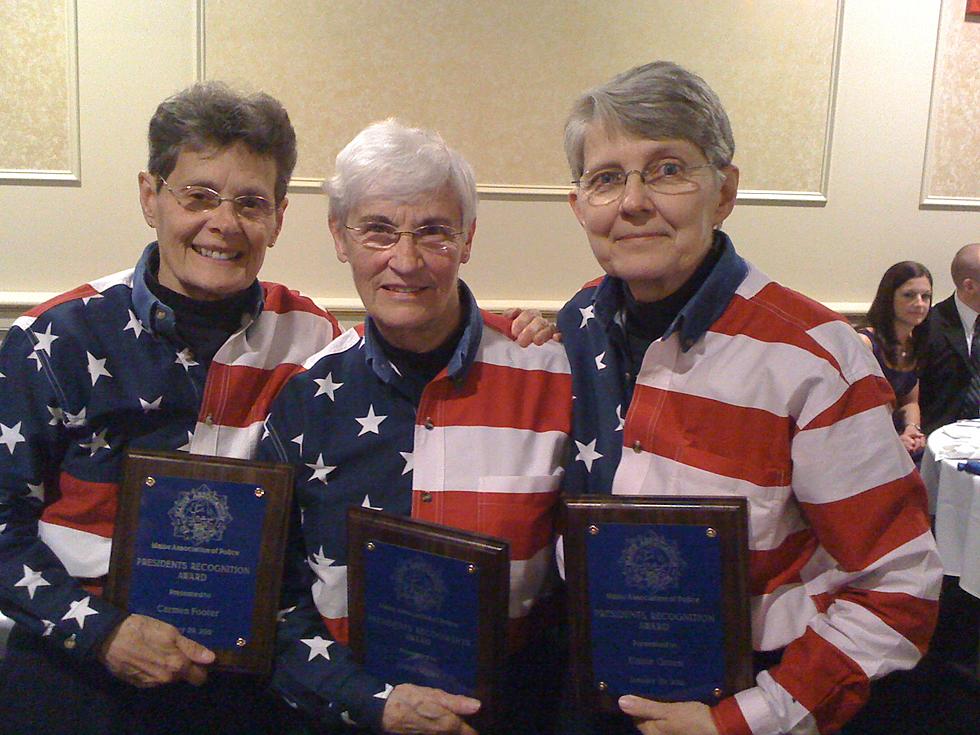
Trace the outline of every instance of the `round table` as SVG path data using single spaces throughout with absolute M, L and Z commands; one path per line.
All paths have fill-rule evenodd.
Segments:
M 945 574 L 960 577 L 960 587 L 976 597 L 980 597 L 980 476 L 956 469 L 958 464 L 969 459 L 980 459 L 980 420 L 973 419 L 958 422 L 940 428 L 929 435 L 920 470 L 922 478 L 928 492 L 930 513 L 935 514 L 935 535 Z

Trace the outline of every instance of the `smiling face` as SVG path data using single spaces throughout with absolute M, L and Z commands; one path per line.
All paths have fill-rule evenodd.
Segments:
M 629 176 L 623 195 L 619 200 L 600 206 L 593 206 L 577 188 L 570 193 L 569 200 L 576 217 L 586 232 L 596 258 L 606 272 L 625 281 L 636 299 L 645 302 L 660 300 L 676 291 L 694 272 L 711 248 L 714 227 L 721 224 L 732 210 L 737 192 L 738 170 L 733 165 L 722 169 L 723 182 L 712 168 L 703 168 L 691 173 L 699 185 L 696 191 L 680 194 L 651 193 L 636 174 Z M 618 132 L 609 133 L 600 125 L 592 124 L 584 138 L 584 166 L 586 173 L 602 169 L 619 169 L 623 171 L 645 171 L 667 162 L 676 161 L 688 169 L 708 162 L 698 147 L 686 140 L 652 140 Z
M 139 178 L 141 204 L 146 222 L 156 230 L 160 253 L 159 282 L 169 289 L 193 299 L 204 301 L 222 299 L 248 288 L 255 279 L 264 260 L 266 249 L 273 246 L 281 228 L 287 201 L 283 200 L 272 215 L 256 220 L 236 215 L 232 202 L 224 201 L 215 209 L 205 212 L 191 212 L 183 208 L 165 185 L 158 188 L 157 176 L 142 172 Z M 277 168 L 271 157 L 257 155 L 239 142 L 226 148 L 198 151 L 186 149 L 179 154 L 175 167 L 166 178 L 174 192 L 190 185 L 209 187 L 225 198 L 256 194 L 274 202 Z
M 443 253 L 432 252 L 419 247 L 405 234 L 391 247 L 385 250 L 372 249 L 355 243 L 345 225 L 357 227 L 379 222 L 393 225 L 400 231 L 410 231 L 426 225 L 446 225 L 455 230 L 461 229 L 462 214 L 458 199 L 448 187 L 419 196 L 410 202 L 393 201 L 379 197 L 362 201 L 351 208 L 345 221 L 330 220 L 330 226 L 339 260 L 350 264 L 356 289 L 366 309 L 387 341 L 396 347 L 416 352 L 424 352 L 440 347 L 458 326 L 461 314 L 458 290 L 458 270 L 469 258 L 475 222 L 468 232 L 458 237 L 458 245 Z
M 896 324 L 904 325 L 911 329 L 924 321 L 931 305 L 932 293 L 932 287 L 927 277 L 922 276 L 908 279 L 895 290 L 893 298 L 894 310 Z

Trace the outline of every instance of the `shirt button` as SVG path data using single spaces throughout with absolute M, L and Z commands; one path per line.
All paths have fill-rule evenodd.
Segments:
M 429 492 L 423 492 L 421 496 L 421 498 L 422 502 L 426 503 L 430 503 L 432 500 L 432 494 Z
M 633 380 L 633 377 L 631 373 L 627 372 L 625 375 L 625 378 L 627 382 L 629 382 Z
M 640 453 L 644 450 L 643 449 L 641 442 L 638 440 L 633 443 L 632 448 L 635 453 Z
M 427 417 L 424 423 L 424 427 L 425 429 L 430 431 L 434 429 L 434 424 L 431 418 L 432 417 Z

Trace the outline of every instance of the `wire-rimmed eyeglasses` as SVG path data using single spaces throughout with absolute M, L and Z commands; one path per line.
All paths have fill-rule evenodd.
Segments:
M 458 238 L 465 233 L 454 230 L 449 226 L 436 224 L 424 225 L 413 230 L 400 231 L 393 225 L 383 222 L 366 222 L 359 226 L 345 225 L 345 229 L 352 233 L 351 237 L 358 245 L 379 250 L 391 249 L 403 235 L 408 235 L 418 248 L 435 253 L 445 253 L 458 248 Z
M 710 163 L 693 166 L 687 166 L 678 162 L 662 162 L 643 170 L 603 169 L 583 172 L 582 177 L 572 182 L 580 188 L 589 203 L 595 206 L 603 206 L 619 200 L 624 194 L 629 176 L 636 173 L 649 192 L 670 195 L 688 193 L 699 190 L 700 184 L 692 174 L 700 169 L 715 168 Z
M 215 210 L 225 201 L 231 202 L 236 214 L 244 219 L 255 220 L 262 220 L 272 215 L 276 208 L 275 204 L 267 198 L 257 195 L 246 194 L 235 197 L 222 197 L 219 193 L 208 187 L 197 185 L 189 185 L 174 189 L 163 177 L 158 175 L 158 177 L 165 187 L 182 207 L 190 212 L 201 213 Z

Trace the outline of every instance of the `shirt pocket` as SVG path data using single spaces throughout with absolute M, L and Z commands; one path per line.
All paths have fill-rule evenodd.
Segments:
M 559 471 L 552 475 L 540 476 L 482 476 L 478 478 L 477 519 L 478 532 L 504 539 L 511 544 L 511 560 L 528 559 L 543 548 L 551 545 L 552 541 L 562 473 Z
M 695 446 L 686 446 L 678 449 L 674 458 L 682 467 L 674 476 L 678 479 L 690 475 L 689 479 L 692 483 L 690 494 L 710 494 L 725 492 L 739 494 L 745 482 L 762 487 L 779 487 L 788 485 L 791 472 L 789 466 L 781 466 L 778 461 L 744 456 L 734 456 L 724 455 L 702 449 Z M 688 473 L 682 470 L 687 467 L 694 468 L 701 471 Z

